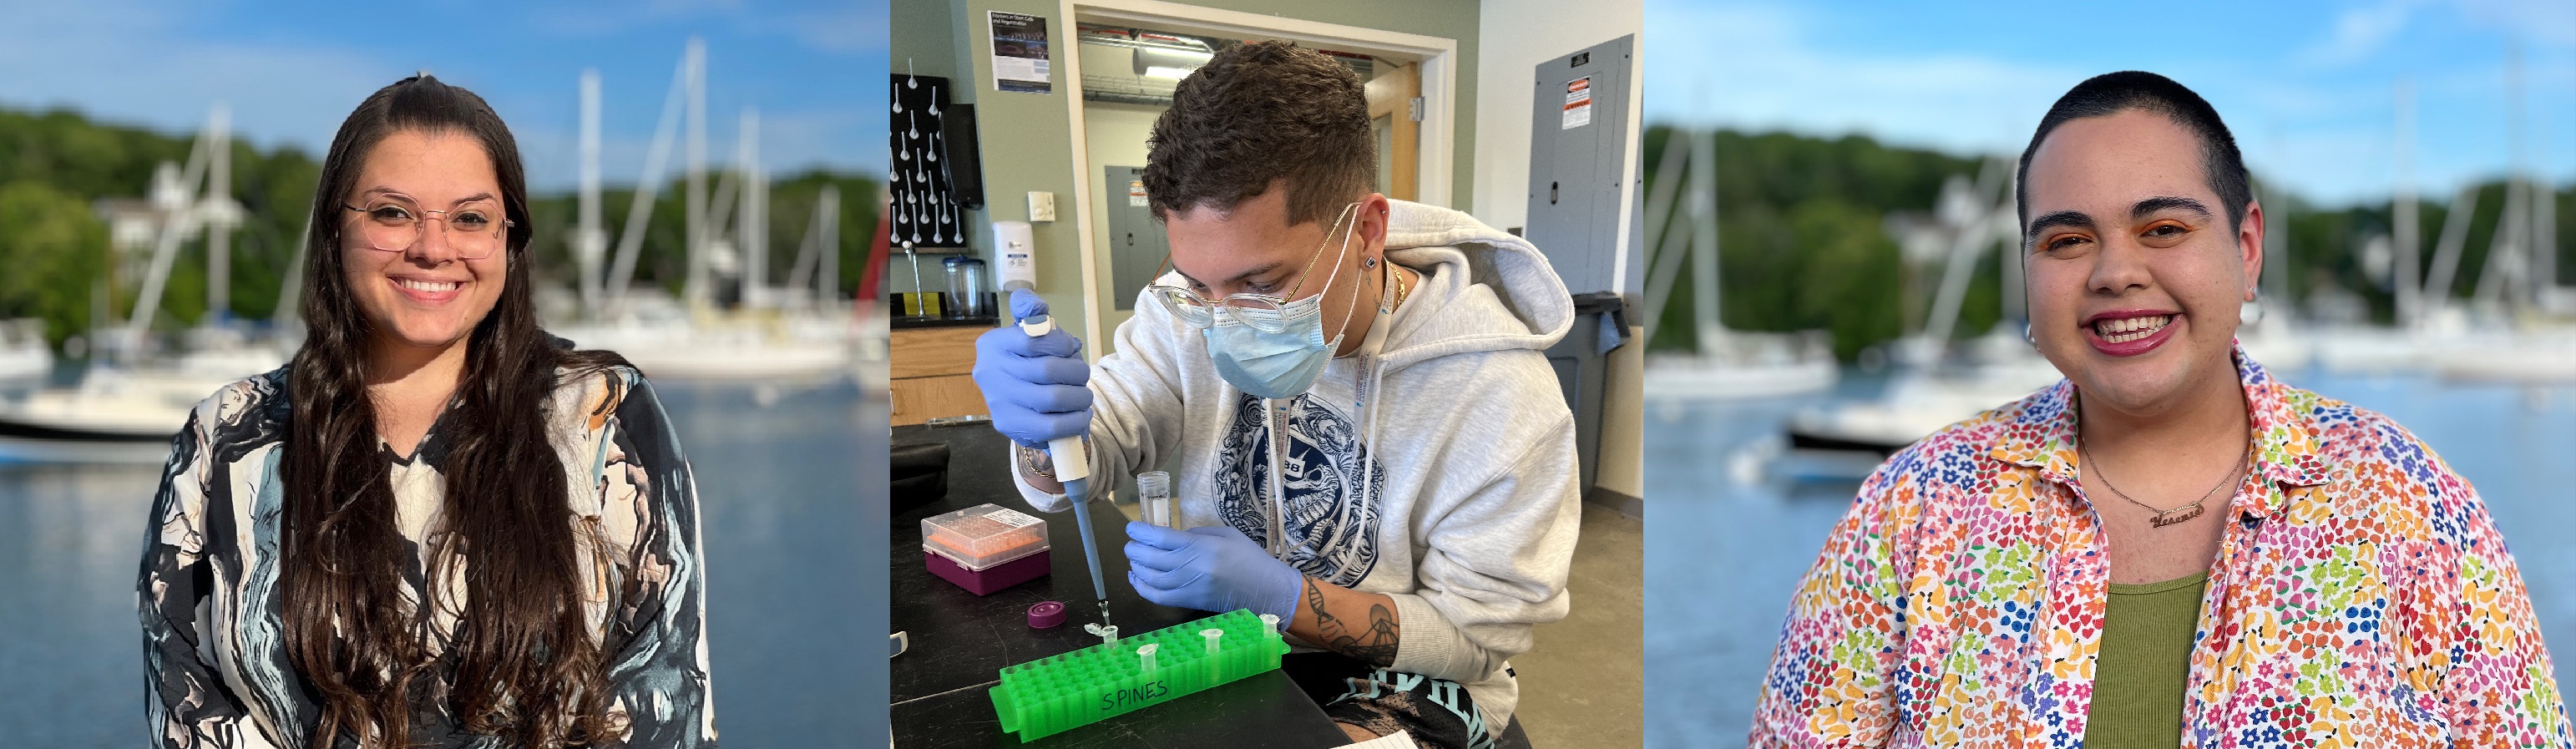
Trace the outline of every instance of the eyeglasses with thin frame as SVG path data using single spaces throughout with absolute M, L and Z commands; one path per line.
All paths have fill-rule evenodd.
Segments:
M 1338 274 L 1342 259 L 1347 257 L 1349 235 L 1358 223 L 1355 213 L 1360 203 L 1352 203 L 1327 231 L 1327 237 L 1298 275 L 1298 279 L 1285 297 L 1244 292 L 1228 295 L 1220 300 L 1210 300 L 1190 290 L 1162 283 L 1151 283 L 1146 288 L 1174 315 L 1195 328 L 1206 329 L 1215 324 L 1218 315 L 1266 333 L 1280 333 L 1286 329 L 1286 317 L 1277 313 L 1296 297 L 1315 264 L 1320 260 L 1321 251 L 1333 244 L 1331 229 L 1342 227 L 1342 217 L 1351 218 L 1350 228 L 1343 233 L 1343 252 L 1337 255 L 1334 274 Z M 1161 278 L 1170 266 L 1169 251 L 1152 278 Z M 1242 314 L 1246 312 L 1269 314 Z
M 507 229 L 516 225 L 514 221 L 493 218 L 494 209 L 477 205 L 447 210 L 427 210 L 400 198 L 376 197 L 361 207 L 343 204 L 343 209 L 360 214 L 361 235 L 370 249 L 387 252 L 405 252 L 422 238 L 427 220 L 437 219 L 444 224 L 448 242 L 461 259 L 478 260 L 492 256 L 506 244 Z

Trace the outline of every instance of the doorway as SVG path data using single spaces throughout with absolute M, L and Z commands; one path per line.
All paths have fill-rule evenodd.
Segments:
M 1451 39 L 1149 0 L 1065 0 L 1063 13 L 1076 21 L 1080 52 L 1068 56 L 1072 135 L 1078 179 L 1074 205 L 1086 285 L 1086 337 L 1102 355 L 1114 348 L 1112 332 L 1131 315 L 1138 290 L 1134 260 L 1127 260 L 1127 282 L 1121 284 L 1119 255 L 1128 225 L 1115 236 L 1110 232 L 1111 208 L 1126 207 L 1134 198 L 1109 168 L 1145 165 L 1145 138 L 1155 117 L 1168 107 L 1171 87 L 1187 74 L 1157 68 L 1187 67 L 1232 44 L 1282 38 L 1345 60 L 1368 86 L 1371 120 L 1380 144 L 1380 191 L 1395 198 L 1446 206 L 1451 196 L 1458 42 Z M 1135 248 L 1160 246 L 1160 237 L 1138 232 Z

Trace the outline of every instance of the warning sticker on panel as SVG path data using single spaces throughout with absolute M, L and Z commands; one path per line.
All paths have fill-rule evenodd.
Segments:
M 1587 76 L 1570 81 L 1566 87 L 1566 96 L 1563 110 L 1561 129 L 1572 129 L 1590 124 L 1592 120 L 1593 99 L 1591 89 L 1591 77 Z
M 1128 190 L 1128 206 L 1133 207 L 1148 207 L 1148 196 L 1142 181 L 1131 181 Z

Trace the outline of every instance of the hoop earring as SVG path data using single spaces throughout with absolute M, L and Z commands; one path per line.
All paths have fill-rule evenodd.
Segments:
M 2023 333 L 2023 337 L 2026 342 L 2035 346 L 2035 339 L 2032 330 L 2032 326 L 2029 322 L 2025 322 Z

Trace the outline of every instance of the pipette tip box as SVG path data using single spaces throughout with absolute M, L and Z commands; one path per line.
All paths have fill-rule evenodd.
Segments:
M 1018 733 L 1020 741 L 1027 742 L 1171 700 L 1278 668 L 1289 646 L 1250 612 L 1239 610 L 1003 668 L 999 683 L 989 690 L 1003 730 Z M 1153 647 L 1150 671 L 1140 648 Z M 1218 631 L 1213 653 L 1204 631 Z
M 997 505 L 988 503 L 921 520 L 926 565 L 932 573 L 979 595 L 986 595 L 1047 574 L 1050 570 L 1049 543 L 1044 520 Z

